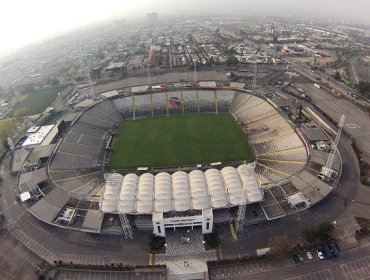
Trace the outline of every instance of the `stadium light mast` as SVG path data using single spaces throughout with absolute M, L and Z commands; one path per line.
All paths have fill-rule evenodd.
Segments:
M 126 214 L 122 213 L 118 215 L 119 216 L 121 224 L 122 231 L 125 237 L 125 239 L 133 239 L 133 234 L 131 225 L 130 225 Z
M 238 232 L 243 231 L 245 223 L 246 210 L 247 200 L 245 190 L 245 186 L 243 182 L 243 187 L 241 191 L 240 197 L 240 201 L 237 215 L 236 226 L 236 231 Z M 249 175 L 252 171 L 254 167 L 254 163 L 253 165 L 249 165 L 244 167 L 240 170 L 242 176 L 243 175 Z
M 325 165 L 326 172 L 329 173 L 329 170 L 331 170 L 332 165 L 334 158 L 336 150 L 337 152 L 337 147 L 339 142 L 342 131 L 345 121 L 345 115 L 342 115 L 339 123 L 338 130 L 334 143 Z M 326 173 L 325 175 L 327 175 Z
M 197 73 L 196 64 L 196 60 L 194 60 L 194 75 L 193 79 L 194 77 L 194 82 L 197 82 Z
M 150 65 L 148 63 L 147 65 L 147 78 L 148 86 L 151 86 L 151 81 L 150 72 L 150 68 L 149 70 Z
M 119 213 L 119 217 L 121 224 L 121 230 L 127 240 L 127 238 L 133 239 L 132 227 L 131 226 L 128 219 L 126 214 L 121 212 Z M 120 188 L 122 181 L 122 176 L 117 176 L 117 174 L 112 173 L 114 174 L 106 174 L 104 175 L 106 183 L 107 184 L 111 185 L 113 188 L 118 189 Z
M 254 64 L 254 72 L 252 86 L 252 91 L 254 92 L 256 91 L 257 75 L 257 63 L 258 65 L 257 60 Z
M 91 72 L 93 69 L 93 56 L 90 54 L 88 54 L 85 58 L 86 69 L 88 73 L 89 84 L 90 88 L 90 93 L 93 97 L 94 93 L 94 90 L 92 81 L 91 76 Z

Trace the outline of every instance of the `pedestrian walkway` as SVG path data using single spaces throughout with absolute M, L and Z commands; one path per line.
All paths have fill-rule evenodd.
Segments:
M 205 250 L 202 232 L 201 229 L 188 230 L 186 229 L 176 229 L 176 231 L 166 230 L 166 254 L 157 254 L 155 257 L 155 264 L 163 264 L 167 265 L 168 279 L 194 279 L 203 278 L 204 273 L 207 273 L 207 261 L 214 260 L 218 258 L 215 250 Z

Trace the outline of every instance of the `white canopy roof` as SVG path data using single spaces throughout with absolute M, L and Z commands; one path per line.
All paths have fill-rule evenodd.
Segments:
M 235 206 L 241 203 L 251 203 L 263 201 L 263 193 L 255 176 L 254 169 L 254 164 L 244 164 L 236 168 L 228 166 L 224 168 L 220 171 L 216 169 L 210 169 L 204 172 L 197 170 L 191 171 L 189 174 L 183 171 L 178 171 L 171 174 L 162 172 L 155 175 L 148 173 L 144 173 L 140 177 L 135 174 L 128 174 L 124 176 L 117 173 L 109 174 L 106 178 L 106 184 L 101 203 L 101 210 L 104 212 L 110 212 L 148 214 L 155 212 L 166 212 L 175 211 L 180 212 L 193 209 L 202 210 L 209 208 L 223 208 L 229 206 Z
M 210 203 L 209 198 L 208 191 L 205 179 L 204 174 L 202 171 L 198 170 L 194 170 L 189 173 L 189 180 L 191 192 L 191 196 L 194 209 L 199 210 L 205 209 L 210 207 Z

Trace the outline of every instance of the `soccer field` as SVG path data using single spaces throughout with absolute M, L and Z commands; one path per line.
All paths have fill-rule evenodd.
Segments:
M 249 161 L 254 158 L 254 154 L 243 132 L 230 114 L 194 114 L 192 115 L 182 115 L 167 117 L 167 116 L 142 119 L 122 122 L 118 128 L 118 132 L 113 144 L 113 148 L 109 158 L 109 167 L 112 169 L 146 167 L 170 167 L 201 163 L 208 163 L 220 161 L 225 162 L 240 160 L 245 160 Z

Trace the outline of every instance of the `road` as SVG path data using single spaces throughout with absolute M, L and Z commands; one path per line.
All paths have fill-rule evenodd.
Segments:
M 6 223 L 7 227 L 9 227 L 18 221 L 25 212 L 26 211 L 24 206 L 15 199 L 18 195 L 18 190 L 16 182 L 16 177 L 10 174 L 9 168 L 10 166 L 10 151 L 5 156 L 3 161 L 0 167 L 3 179 L 0 183 L 2 196 L 0 200 L 0 205 L 1 213 L 6 217 Z

